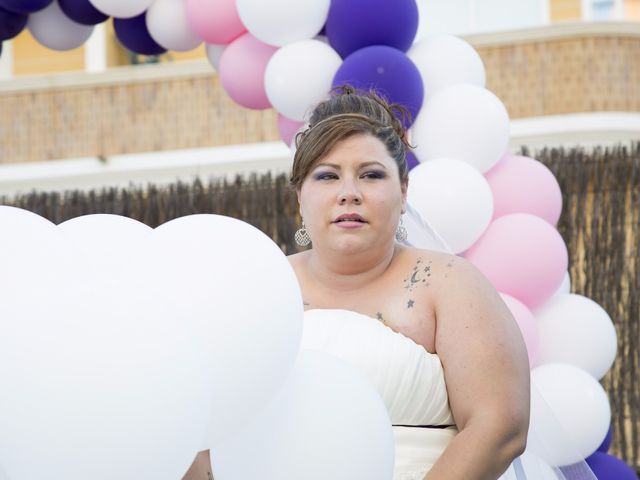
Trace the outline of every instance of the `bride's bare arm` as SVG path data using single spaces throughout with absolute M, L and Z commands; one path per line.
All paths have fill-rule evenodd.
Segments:
M 443 281 L 439 290 L 436 307 L 437 324 L 435 347 L 443 365 L 450 404 L 459 432 L 427 475 L 427 479 L 496 480 L 525 448 L 529 417 L 529 368 L 525 345 L 518 327 L 503 301 L 486 279 L 475 267 L 463 259 L 455 257 L 443 269 Z
M 207 450 L 198 453 L 193 463 L 182 480 L 213 480 L 213 476 L 211 471 L 211 467 L 209 451 Z

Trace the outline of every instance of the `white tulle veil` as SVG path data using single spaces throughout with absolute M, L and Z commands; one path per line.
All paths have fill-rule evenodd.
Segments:
M 581 460 L 574 464 L 560 467 L 550 465 L 544 459 L 553 457 L 553 453 L 540 434 L 536 430 L 535 425 L 530 425 L 528 436 L 527 448 L 524 454 L 516 459 L 499 480 L 598 480 L 585 460 Z M 407 238 L 404 244 L 419 248 L 454 254 L 446 242 L 438 233 L 411 205 L 407 204 L 406 212 L 403 216 L 403 225 L 407 230 Z M 567 449 L 571 449 L 573 441 L 533 383 L 531 383 L 531 402 L 536 402 L 537 412 L 542 412 L 548 424 L 552 423 L 555 439 L 561 439 Z M 581 458 L 576 449 L 575 458 Z

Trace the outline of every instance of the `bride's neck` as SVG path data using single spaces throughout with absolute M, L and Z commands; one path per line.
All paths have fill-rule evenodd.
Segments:
M 331 290 L 348 291 L 364 287 L 380 277 L 388 268 L 395 254 L 397 246 L 395 244 L 381 253 L 363 252 L 355 254 L 343 254 L 332 252 L 327 252 L 320 249 L 312 249 L 309 256 L 308 265 L 309 272 L 315 280 Z

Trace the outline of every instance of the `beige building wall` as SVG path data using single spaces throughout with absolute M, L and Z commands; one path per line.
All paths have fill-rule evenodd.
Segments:
M 84 46 L 68 51 L 57 51 L 51 50 L 43 46 L 36 41 L 26 29 L 12 40 L 13 52 L 13 72 L 15 76 L 80 71 L 84 71 L 85 67 L 84 50 Z
M 624 0 L 624 18 L 628 20 L 633 20 L 637 21 L 640 20 L 640 0 Z
M 102 74 L 78 75 L 64 82 L 47 83 L 47 76 L 30 86 L 26 80 L 0 84 L 0 162 L 7 163 L 190 148 L 217 146 L 278 140 L 275 111 L 250 111 L 235 104 L 222 89 L 218 77 L 205 59 L 166 65 L 149 65 L 112 69 Z M 640 112 L 640 32 L 635 24 L 606 24 L 565 24 L 508 34 L 482 35 L 466 37 L 483 58 L 487 73 L 487 87 L 503 101 L 512 119 L 584 112 Z
M 581 0 L 549 0 L 549 14 L 551 22 L 555 22 L 577 20 L 582 20 L 582 9 Z

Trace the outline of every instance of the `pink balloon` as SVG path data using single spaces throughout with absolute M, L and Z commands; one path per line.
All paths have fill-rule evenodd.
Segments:
M 511 295 L 532 309 L 542 304 L 555 292 L 562 282 L 568 263 L 568 254 L 566 246 L 561 236 L 553 226 L 539 217 L 530 214 L 516 213 L 503 216 L 492 221 L 486 231 L 470 249 L 465 252 L 464 256 L 483 272 L 497 290 Z
M 536 363 L 539 344 L 539 336 L 537 322 L 535 317 L 531 311 L 521 302 L 513 297 L 504 293 L 500 293 L 500 295 L 514 317 L 519 327 L 523 337 L 527 350 L 530 367 L 532 368 Z
M 272 107 L 267 97 L 264 85 L 264 76 L 267 63 L 277 49 L 258 40 L 247 32 L 229 44 L 225 49 L 220 57 L 219 68 L 220 77 L 223 88 L 235 102 L 247 108 L 256 109 L 266 109 Z
M 506 153 L 497 165 L 487 172 L 485 176 L 491 188 L 494 199 L 494 219 L 510 213 L 529 213 L 540 217 L 555 225 L 560 217 L 562 206 L 562 196 L 560 187 L 554 175 L 547 167 L 537 160 L 527 157 L 513 155 Z
M 221 44 L 226 45 L 243 34 L 246 30 L 239 17 L 236 6 L 236 0 L 186 0 L 187 19 L 192 30 L 207 43 L 214 44 Z
M 305 123 L 299 121 L 290 119 L 279 113 L 278 112 L 277 123 L 278 129 L 281 139 L 288 145 L 286 146 L 290 146 L 295 135 Z

